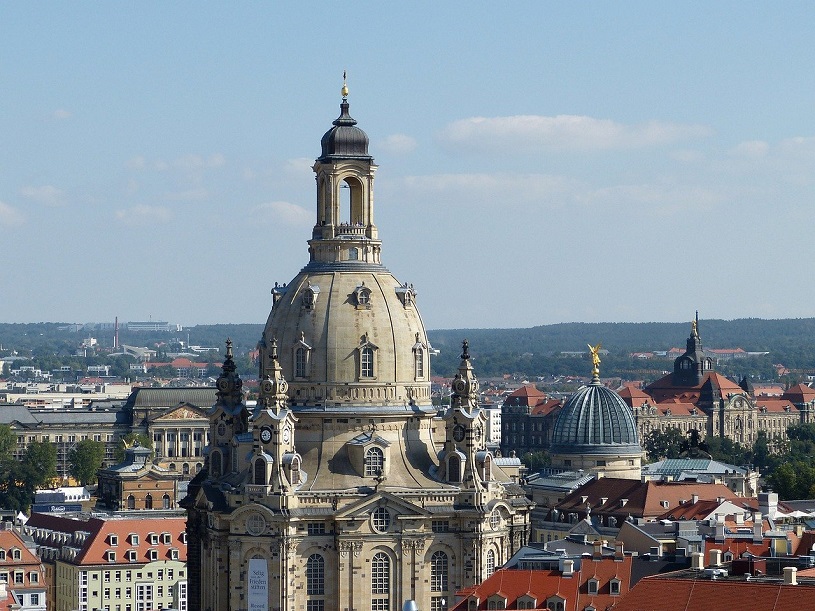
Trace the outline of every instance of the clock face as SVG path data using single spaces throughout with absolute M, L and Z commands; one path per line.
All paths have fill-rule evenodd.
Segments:
M 467 385 L 465 380 L 460 379 L 453 382 L 453 390 L 458 394 L 462 394 L 466 391 Z
M 284 443 L 288 443 L 290 439 L 291 433 L 289 427 L 285 427 L 282 433 L 282 438 Z
M 264 393 L 268 394 L 272 393 L 273 389 L 273 384 L 271 380 L 264 380 L 262 384 L 262 389 Z
M 466 431 L 464 426 L 458 423 L 453 430 L 453 437 L 455 441 L 460 442 L 464 440 Z
M 271 429 L 267 427 L 262 427 L 260 434 L 260 438 L 263 443 L 269 443 L 272 437 L 272 433 Z

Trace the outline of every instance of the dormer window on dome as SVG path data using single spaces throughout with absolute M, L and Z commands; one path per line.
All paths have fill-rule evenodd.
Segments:
M 408 282 L 403 285 L 396 288 L 396 293 L 404 307 L 413 307 L 415 301 L 416 293 L 412 285 L 408 285 Z
M 301 294 L 301 303 L 304 310 L 312 310 L 316 303 L 320 293 L 320 289 L 318 285 L 313 285 L 309 282 L 303 290 Z
M 354 302 L 358 310 L 359 309 L 371 309 L 371 290 L 363 283 L 356 288 L 353 294 Z
M 414 366 L 415 380 L 417 381 L 425 379 L 426 375 L 426 357 L 427 347 L 421 340 L 421 335 L 417 332 L 415 336 L 416 341 L 412 348 L 414 360 Z

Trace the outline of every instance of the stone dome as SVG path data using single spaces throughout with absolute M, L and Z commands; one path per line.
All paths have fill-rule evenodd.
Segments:
M 279 359 L 289 385 L 289 393 L 293 410 L 320 409 L 381 412 L 384 406 L 393 411 L 431 410 L 428 349 L 425 328 L 416 305 L 404 302 L 406 293 L 412 298 L 412 289 L 403 285 L 383 266 L 352 272 L 343 266 L 333 271 L 328 265 L 307 267 L 284 287 L 278 287 L 279 295 L 267 322 L 264 338 L 277 340 Z M 363 378 L 360 371 L 361 349 L 371 347 L 374 359 L 372 375 Z M 308 363 L 307 375 L 297 376 L 297 351 L 304 347 Z M 423 353 L 425 371 L 417 375 L 416 353 Z
M 551 450 L 552 454 L 606 454 L 610 452 L 617 454 L 642 454 L 638 433 L 631 409 L 618 395 L 601 384 L 599 378 L 595 376 L 590 384 L 581 388 L 570 397 L 561 410 L 553 429 Z
M 369 157 L 368 149 L 369 139 L 366 133 L 356 126 L 356 120 L 349 115 L 349 104 L 344 98 L 340 106 L 341 114 L 333 123 L 333 127 L 324 134 L 321 140 L 321 147 L 322 151 L 320 160 L 336 156 L 345 157 Z

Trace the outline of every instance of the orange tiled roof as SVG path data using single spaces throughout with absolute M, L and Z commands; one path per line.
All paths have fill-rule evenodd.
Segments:
M 801 383 L 800 383 L 788 389 L 782 396 L 786 399 L 795 403 L 804 403 L 812 401 L 815 397 L 815 389 Z
M 506 397 L 505 404 L 510 405 L 520 405 L 533 406 L 537 404 L 542 400 L 546 399 L 546 395 L 532 384 L 528 384 L 517 389 L 511 393 Z
M 102 519 L 94 518 L 84 521 L 37 513 L 33 513 L 26 525 L 61 532 L 73 533 L 79 530 L 90 532 L 75 562 L 82 565 L 110 564 L 107 558 L 107 551 L 115 551 L 117 563 L 127 563 L 125 554 L 130 550 L 136 550 L 136 562 L 141 563 L 149 562 L 149 550 L 156 550 L 158 560 L 171 560 L 170 549 L 178 550 L 178 561 L 187 561 L 187 545 L 182 541 L 186 526 L 186 519 L 182 517 Z M 139 535 L 138 544 L 132 544 L 130 534 Z M 117 546 L 111 544 L 110 535 L 118 536 Z M 151 534 L 158 535 L 157 542 L 151 542 L 150 538 Z
M 655 576 L 643 579 L 613 607 L 615 611 L 686 611 L 690 609 L 710 611 L 732 611 L 736 609 L 748 609 L 772 611 L 815 611 L 815 587 L 807 584 L 788 586 L 778 582 L 770 583 L 751 581 L 707 580 L 668 578 Z
M 562 405 L 561 401 L 557 399 L 549 399 L 535 405 L 531 412 L 532 415 L 548 415 L 554 411 Z
M 569 609 L 583 609 L 589 606 L 599 609 L 606 609 L 628 591 L 631 579 L 632 557 L 617 558 L 607 557 L 600 559 L 582 558 L 580 570 L 571 577 L 564 577 L 560 570 L 539 570 L 499 569 L 479 585 L 458 592 L 460 600 L 450 611 L 460 611 L 468 609 L 468 597 L 475 596 L 479 599 L 478 609 L 488 609 L 488 598 L 498 594 L 506 598 L 506 609 L 515 609 L 519 598 L 527 595 L 535 599 L 537 609 L 545 609 L 547 599 L 554 595 L 558 595 L 567 600 Z M 610 584 L 612 579 L 620 580 L 620 595 L 610 595 Z M 597 594 L 589 594 L 588 583 L 592 578 L 598 582 Z
M 787 399 L 772 397 L 760 397 L 756 399 L 756 406 L 759 408 L 766 408 L 766 411 L 782 413 L 787 412 L 799 413 L 798 409 Z

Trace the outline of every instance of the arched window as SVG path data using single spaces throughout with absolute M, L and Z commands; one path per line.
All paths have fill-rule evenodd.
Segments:
M 372 348 L 368 347 L 363 347 L 360 352 L 360 377 L 374 377 L 374 352 Z
M 135 509 L 135 498 L 132 494 L 128 496 L 127 501 L 127 508 L 130 509 Z
M 377 476 L 382 475 L 384 463 L 384 454 L 381 448 L 377 447 L 372 447 L 367 450 L 365 457 L 365 476 Z
M 484 481 L 489 481 L 492 479 L 491 466 L 492 460 L 491 462 L 491 457 L 488 453 L 484 458 L 483 471 Z
M 325 594 L 325 561 L 322 555 L 318 554 L 313 554 L 308 557 L 306 565 L 306 585 L 307 595 L 312 596 L 316 595 L 320 596 Z
M 254 465 L 254 484 L 259 485 L 266 485 L 266 461 L 262 458 L 256 458 Z
M 152 495 L 148 494 L 147 494 L 145 498 L 145 509 L 153 509 L 153 500 Z
M 182 466 L 182 473 L 185 475 L 189 475 L 190 471 L 190 467 L 188 463 L 184 463 Z
M 390 611 L 390 559 L 384 552 L 378 552 L 373 556 L 371 564 L 371 607 L 372 611 Z
M 222 457 L 220 451 L 216 451 L 212 453 L 211 462 L 211 475 L 214 477 L 220 477 L 222 472 Z
M 448 567 L 449 563 L 447 554 L 442 551 L 435 551 L 431 558 L 431 569 L 430 583 L 432 592 L 448 592 Z
M 452 455 L 448 460 L 448 481 L 457 483 L 461 483 L 461 465 L 460 458 L 456 455 Z
M 290 483 L 294 485 L 300 484 L 300 461 L 298 457 L 294 457 L 291 462 L 290 475 Z
M 295 378 L 302 378 L 306 377 L 307 373 L 306 365 L 307 363 L 306 355 L 306 351 L 304 347 L 298 347 L 295 352 Z
M 372 513 L 371 520 L 372 526 L 374 530 L 380 533 L 387 532 L 391 524 L 391 516 L 389 511 L 383 507 L 379 507 Z
M 162 505 L 163 509 L 169 509 L 170 507 L 170 497 L 168 494 L 164 494 L 162 498 Z
M 487 551 L 486 560 L 486 577 L 490 577 L 494 573 L 496 565 L 496 559 L 494 550 L 491 549 Z
M 415 349 L 414 353 L 415 355 L 415 375 L 417 379 L 421 379 L 425 377 L 425 363 L 424 352 L 423 348 L 420 347 Z

